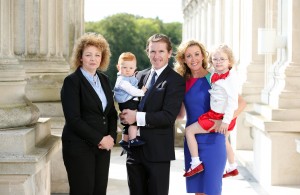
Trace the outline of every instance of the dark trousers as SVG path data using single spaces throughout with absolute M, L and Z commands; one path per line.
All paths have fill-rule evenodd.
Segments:
M 137 110 L 139 102 L 140 101 L 133 100 L 133 98 L 123 103 L 119 103 L 119 107 L 120 111 L 123 111 L 123 109 Z M 124 126 L 122 133 L 128 135 L 128 129 L 130 125 L 126 124 L 124 124 L 120 123 Z M 135 123 L 131 125 L 136 125 L 136 123 Z
M 160 162 L 151 162 L 147 161 L 144 155 L 141 147 L 136 147 L 131 149 L 132 152 L 127 155 L 127 160 L 126 164 L 128 177 L 128 182 L 130 193 L 130 195 L 168 195 L 169 187 L 170 165 L 170 161 Z
M 68 176 L 69 183 L 70 189 L 70 195 L 106 195 L 107 186 L 108 180 L 109 167 L 110 159 L 110 151 L 104 150 L 100 150 L 95 146 L 90 145 L 84 141 L 63 141 L 63 145 L 62 149 L 63 153 L 63 158 L 66 169 Z

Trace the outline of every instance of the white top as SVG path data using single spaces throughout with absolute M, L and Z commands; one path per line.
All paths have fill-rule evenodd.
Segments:
M 211 93 L 210 102 L 210 106 L 212 110 L 218 113 L 223 113 L 224 115 L 222 122 L 229 124 L 233 118 L 234 113 L 235 111 L 238 107 L 238 79 L 237 74 L 235 70 L 230 70 L 229 75 L 224 79 L 220 79 L 216 81 L 217 82 L 211 84 L 211 90 L 209 90 L 210 95 Z M 211 77 L 216 72 L 212 71 Z

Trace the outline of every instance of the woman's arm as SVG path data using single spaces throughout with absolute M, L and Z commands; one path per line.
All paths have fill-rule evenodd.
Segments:
M 178 115 L 177 114 L 177 119 L 179 119 L 179 120 L 184 118 L 186 114 L 186 112 L 185 108 L 184 103 L 182 103 L 180 111 Z
M 245 108 L 247 104 L 245 100 L 244 100 L 242 96 L 239 95 L 238 100 L 238 106 L 237 110 L 235 110 L 233 118 L 236 118 Z

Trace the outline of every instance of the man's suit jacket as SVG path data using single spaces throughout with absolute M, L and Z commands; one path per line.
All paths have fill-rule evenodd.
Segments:
M 142 112 L 146 112 L 146 126 L 140 127 L 140 131 L 141 139 L 146 141 L 146 143 L 143 147 L 143 149 L 146 159 L 153 162 L 166 161 L 175 160 L 174 143 L 174 124 L 177 116 L 180 110 L 182 102 L 184 97 L 185 89 L 185 82 L 183 78 L 170 67 L 168 65 L 159 76 L 156 81 L 154 85 L 150 90 L 143 109 Z M 146 82 L 150 74 L 150 68 L 142 71 L 138 72 L 136 76 L 139 81 L 139 88 L 146 84 Z
M 79 67 L 75 72 L 66 77 L 61 92 L 61 100 L 66 121 L 62 136 L 62 141 L 68 140 L 73 141 L 85 141 L 93 145 L 97 146 L 104 136 L 111 135 L 116 141 L 117 119 L 117 113 L 114 106 L 113 95 L 107 76 L 97 71 L 97 74 L 107 99 L 107 106 L 105 110 L 103 110 L 101 101 L 97 94 L 86 78 L 84 76 Z

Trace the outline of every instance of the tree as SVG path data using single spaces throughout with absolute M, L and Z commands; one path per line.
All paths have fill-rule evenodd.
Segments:
M 152 35 L 156 33 L 161 33 L 165 34 L 170 37 L 173 43 L 173 48 L 176 48 L 181 41 L 182 23 L 170 23 L 164 24 L 160 19 L 144 18 L 139 16 L 135 16 L 131 14 L 124 13 L 120 13 L 107 17 L 104 19 L 97 22 L 89 22 L 85 23 L 85 32 L 95 32 L 103 35 L 107 40 L 110 46 L 111 51 L 112 55 L 110 64 L 108 69 L 106 73 L 110 78 L 111 84 L 113 87 L 115 82 L 117 73 L 116 65 L 118 60 L 119 55 L 124 52 L 131 52 L 135 54 L 137 58 L 137 62 L 138 70 L 144 69 L 150 66 L 149 60 L 146 54 L 145 49 L 147 39 Z M 173 64 L 174 60 L 170 60 L 170 64 Z

